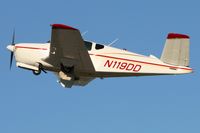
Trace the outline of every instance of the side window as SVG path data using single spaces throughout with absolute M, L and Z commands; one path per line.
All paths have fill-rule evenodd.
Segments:
M 84 41 L 86 49 L 89 51 L 92 49 L 92 43 L 87 41 Z
M 104 45 L 98 44 L 96 44 L 95 49 L 97 50 L 105 48 L 104 47 Z

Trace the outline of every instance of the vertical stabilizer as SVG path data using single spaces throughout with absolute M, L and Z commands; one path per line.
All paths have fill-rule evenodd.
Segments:
M 171 34 L 168 34 L 167 40 L 166 40 L 164 48 L 161 56 L 161 60 L 166 63 L 168 64 L 180 66 L 189 66 L 189 47 L 190 43 L 189 41 L 190 37 L 187 35 L 173 33 L 169 33 Z

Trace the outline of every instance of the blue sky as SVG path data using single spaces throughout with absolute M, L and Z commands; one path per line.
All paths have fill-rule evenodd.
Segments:
M 191 132 L 196 133 L 200 133 L 200 97 L 199 80 L 200 76 L 199 59 L 200 42 L 199 31 L 200 18 L 199 16 L 200 10 L 199 6 L 200 2 L 196 0 L 170 0 L 166 1 L 154 0 L 149 1 L 139 0 L 110 1 L 104 0 L 99 1 L 89 0 L 80 1 L 76 0 L 53 0 L 49 1 L 45 0 L 36 0 L 32 1 L 22 0 L 15 1 L 7 0 L 1 0 L 0 9 L 0 45 L 1 86 L 0 89 L 0 132 L 5 133 L 45 133 L 43 132 L 53 133 L 57 132 L 64 133 L 68 132 L 73 133 L 78 133 L 82 132 L 87 133 L 150 133 L 186 133 Z M 191 61 L 190 65 L 196 72 L 192 74 L 177 76 L 142 77 L 103 79 L 105 80 L 96 79 L 87 86 L 83 87 L 75 87 L 72 89 L 63 89 L 60 85 L 56 83 L 56 77 L 51 73 L 34 76 L 32 72 L 16 68 L 13 62 L 12 72 L 9 69 L 9 59 L 10 54 L 5 47 L 11 43 L 12 33 L 14 26 L 16 30 L 16 42 L 45 42 L 50 39 L 51 30 L 49 25 L 54 23 L 63 23 L 78 28 L 82 32 L 89 31 L 83 38 L 103 43 L 109 43 L 119 37 L 119 41 L 114 45 L 119 48 L 125 48 L 131 51 L 147 55 L 151 54 L 160 57 L 166 37 L 169 32 L 176 32 L 190 35 L 191 39 Z

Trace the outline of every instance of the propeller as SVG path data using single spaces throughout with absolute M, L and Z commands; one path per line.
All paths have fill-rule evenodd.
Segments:
M 12 41 L 11 45 L 7 46 L 10 47 L 13 49 L 13 48 L 15 45 L 15 28 L 13 31 Z M 14 54 L 13 50 L 9 50 L 11 51 L 10 58 L 10 70 L 11 70 L 13 59 Z M 9 49 L 9 48 L 8 47 L 8 49 Z

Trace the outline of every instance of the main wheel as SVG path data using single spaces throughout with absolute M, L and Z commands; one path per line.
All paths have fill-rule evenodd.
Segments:
M 66 73 L 74 73 L 74 66 L 68 67 L 64 66 L 61 62 L 61 71 L 65 72 Z
M 33 74 L 36 75 L 40 75 L 41 74 L 41 70 L 33 70 Z

